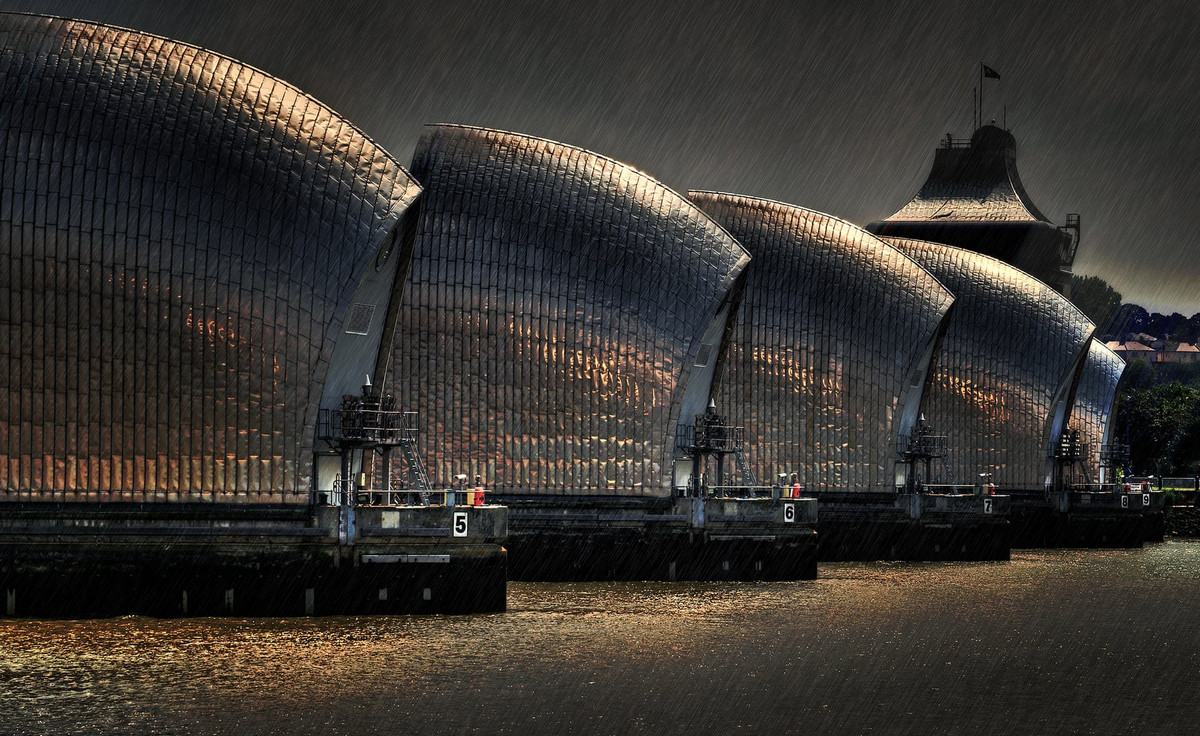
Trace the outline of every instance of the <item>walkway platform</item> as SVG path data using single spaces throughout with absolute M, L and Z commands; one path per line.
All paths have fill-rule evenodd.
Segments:
M 814 579 L 817 574 L 817 502 L 809 497 L 796 499 L 692 497 L 658 498 L 590 496 L 544 496 L 504 494 L 493 498 L 509 508 L 509 571 L 511 579 L 533 581 L 672 580 L 712 581 L 721 580 L 779 580 Z
M 1010 499 L 1006 496 L 957 493 L 899 493 L 839 491 L 816 491 L 809 494 L 818 500 L 820 519 L 817 527 L 820 541 L 818 556 L 819 561 L 927 560 L 1008 560 L 1010 556 L 1011 531 L 1008 521 Z
M 345 545 L 345 516 L 339 507 L 152 504 L 0 503 L 0 614 L 12 617 L 96 617 L 137 614 L 165 617 L 218 615 L 267 616 L 492 612 L 505 610 L 507 510 L 501 507 L 355 507 L 355 543 Z
M 1047 492 L 1043 490 L 1012 491 L 1013 546 L 1018 548 L 1063 547 L 1101 548 L 1140 548 L 1144 542 L 1162 541 L 1164 532 L 1164 493 L 1160 491 L 1126 491 L 1115 489 L 1110 491 L 1093 491 L 1071 490 Z

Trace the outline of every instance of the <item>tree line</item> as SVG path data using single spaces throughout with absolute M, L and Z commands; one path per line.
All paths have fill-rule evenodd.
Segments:
M 1200 312 L 1188 317 L 1176 312 L 1166 315 L 1149 311 L 1136 304 L 1122 302 L 1122 295 L 1101 278 L 1096 276 L 1074 276 L 1071 281 L 1068 297 L 1097 325 L 1097 335 L 1105 340 L 1115 340 L 1123 342 L 1130 336 L 1142 335 L 1158 340 L 1175 343 L 1185 342 L 1194 344 L 1200 341 Z
M 1136 475 L 1184 476 L 1200 474 L 1200 363 L 1151 363 L 1138 359 L 1130 362 L 1121 380 L 1113 409 L 1115 413 L 1111 441 L 1127 443 L 1130 449 L 1130 470 Z M 1130 338 L 1145 342 L 1161 341 L 1169 346 L 1182 342 L 1195 344 L 1200 342 L 1200 313 L 1187 317 L 1176 312 L 1168 315 L 1150 312 L 1138 305 L 1123 303 L 1122 296 L 1101 278 L 1074 276 L 1068 294 L 1072 300 L 1097 326 L 1097 335 L 1104 340 L 1125 341 Z

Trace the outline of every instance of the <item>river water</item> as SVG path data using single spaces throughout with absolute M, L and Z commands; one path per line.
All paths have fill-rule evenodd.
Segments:
M 0 734 L 583 734 L 662 733 L 1081 734 L 1194 734 L 1200 732 L 1200 542 L 1171 541 L 1141 550 L 1021 550 L 1007 563 L 824 563 L 817 581 L 755 584 L 625 583 L 587 584 L 510 584 L 508 613 L 460 617 L 381 617 L 159 620 L 139 617 L 82 621 L 0 621 Z

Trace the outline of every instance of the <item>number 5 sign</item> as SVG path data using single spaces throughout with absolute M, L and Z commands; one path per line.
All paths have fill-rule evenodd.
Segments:
M 468 533 L 468 512 L 453 512 L 453 522 L 452 531 L 454 537 L 466 537 Z

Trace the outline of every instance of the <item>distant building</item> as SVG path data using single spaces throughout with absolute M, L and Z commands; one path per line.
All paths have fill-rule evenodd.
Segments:
M 1175 350 L 1167 353 L 1166 362 L 1195 362 L 1200 361 L 1200 347 L 1194 344 L 1184 343 L 1180 343 Z
M 1177 344 L 1164 341 L 1156 341 L 1150 345 L 1134 340 L 1122 341 L 1110 341 L 1106 343 L 1107 347 L 1127 361 L 1140 360 L 1150 363 L 1181 363 L 1200 362 L 1200 347 L 1194 344 L 1184 343 Z
M 1034 205 L 1023 187 L 1016 165 L 1016 140 L 1009 131 L 990 125 L 978 129 L 969 141 L 954 139 L 948 135 L 941 147 L 936 150 L 933 165 L 926 181 L 910 202 L 888 218 L 868 225 L 867 229 L 876 234 L 944 243 L 991 256 L 1022 270 L 1063 292 L 1069 281 L 1079 235 L 1079 215 L 1068 215 L 1066 226 L 1056 226 Z

